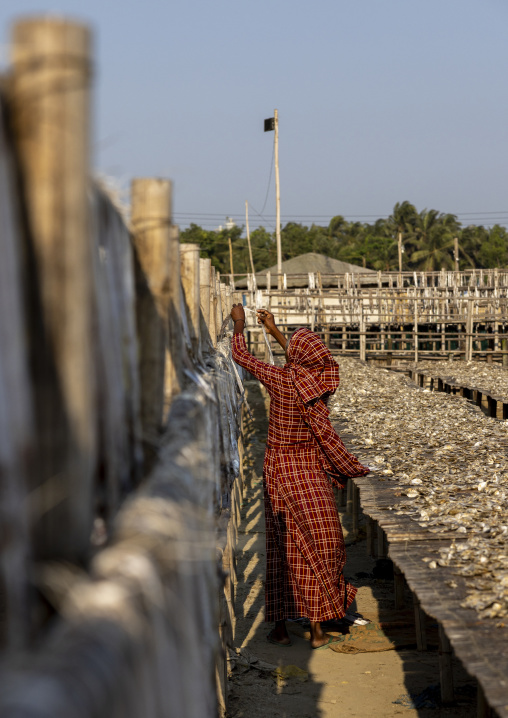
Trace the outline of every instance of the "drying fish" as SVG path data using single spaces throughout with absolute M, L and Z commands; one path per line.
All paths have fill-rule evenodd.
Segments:
M 426 563 L 432 570 L 445 565 L 467 580 L 468 592 L 464 606 L 474 608 L 481 617 L 508 618 L 508 558 L 504 556 L 508 529 L 508 423 L 488 417 L 465 398 L 421 390 L 404 376 L 358 362 L 345 357 L 341 359 L 341 389 L 330 402 L 331 417 L 346 423 L 356 438 L 355 452 L 363 462 L 379 466 L 379 477 L 393 484 L 397 498 L 391 509 L 398 515 L 406 515 L 431 532 L 450 537 L 450 545 Z M 454 376 L 458 381 L 508 396 L 508 372 L 500 366 L 474 363 L 437 362 L 430 365 L 433 375 Z M 476 379 L 466 379 L 460 371 L 476 373 Z M 444 364 L 449 368 L 446 374 L 438 366 Z
M 508 398 L 508 373 L 505 367 L 499 364 L 474 361 L 470 362 L 456 361 L 424 361 L 412 366 L 426 375 L 445 379 L 452 383 L 478 388 L 484 392 Z

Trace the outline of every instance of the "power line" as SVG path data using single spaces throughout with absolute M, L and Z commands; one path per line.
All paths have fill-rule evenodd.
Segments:
M 384 214 L 346 214 L 342 215 L 326 214 L 321 215 L 303 214 L 284 214 L 280 216 L 284 218 L 303 219 L 327 219 L 336 216 L 343 216 L 345 219 L 350 218 L 376 218 L 383 219 L 391 216 Z M 219 213 L 211 213 L 175 212 L 174 217 L 195 217 L 214 218 L 237 217 L 242 218 L 244 215 L 240 213 L 233 213 L 229 212 Z M 503 211 L 469 212 L 445 213 L 448 214 L 453 214 L 458 217 L 464 217 L 468 216 L 475 217 L 489 217 L 495 219 L 494 215 L 499 215 L 508 216 L 508 210 Z M 262 209 L 259 213 L 255 210 L 258 215 L 268 219 L 277 216 L 274 214 L 269 214 L 265 215 Z M 253 209 L 255 208 L 249 203 Z

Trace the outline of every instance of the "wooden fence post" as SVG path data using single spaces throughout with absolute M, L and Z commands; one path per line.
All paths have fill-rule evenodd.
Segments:
M 212 336 L 211 319 L 211 259 L 207 258 L 199 259 L 199 276 L 200 298 L 200 306 L 203 319 L 207 329 L 210 340 Z M 204 343 L 202 340 L 202 346 Z
M 96 465 L 96 405 L 94 345 L 93 259 L 89 221 L 91 36 L 87 26 L 58 19 L 31 18 L 16 23 L 13 33 L 11 98 L 13 125 L 20 156 L 40 291 L 47 346 L 36 346 L 36 363 L 39 368 L 49 356 L 54 364 L 53 382 L 36 386 L 40 431 L 40 453 L 38 460 L 36 484 L 40 511 L 34 519 L 34 551 L 39 556 L 75 560 L 87 555 L 93 516 L 93 482 Z
M 169 281 L 169 235 L 171 211 L 171 183 L 167 180 L 143 178 L 133 180 L 131 187 L 131 220 L 134 244 L 138 261 L 137 294 L 137 318 L 140 358 L 140 415 L 145 446 L 157 444 L 163 417 L 165 372 L 165 351 L 168 339 Z
M 166 409 L 172 400 L 182 389 L 184 383 L 183 370 L 183 356 L 186 351 L 184 325 L 187 321 L 181 278 L 180 242 L 179 227 L 171 225 L 169 229 L 168 237 L 169 247 L 169 289 L 168 312 L 168 341 L 166 354 L 165 399 Z
M 216 332 L 218 338 L 221 330 L 223 320 L 223 316 L 222 295 L 221 288 L 220 273 L 216 271 L 215 278 L 215 286 L 216 300 Z
M 221 283 L 220 287 L 220 291 L 222 311 L 222 320 L 221 327 L 222 329 L 222 324 L 228 315 L 230 314 L 232 301 L 231 296 L 231 288 L 229 284 Z
M 180 246 L 180 263 L 182 284 L 185 297 L 189 311 L 191 322 L 192 340 L 193 350 L 196 357 L 200 354 L 201 341 L 200 334 L 200 260 L 199 256 L 200 250 L 199 245 L 183 243 Z
M 213 346 L 215 347 L 217 343 L 217 336 L 218 332 L 217 325 L 217 302 L 216 279 L 216 269 L 211 265 L 210 274 L 210 335 Z

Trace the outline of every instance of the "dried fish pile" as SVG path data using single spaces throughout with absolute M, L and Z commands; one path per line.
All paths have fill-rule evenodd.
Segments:
M 361 459 L 364 448 L 374 458 L 365 462 L 377 467 L 379 477 L 392 482 L 400 495 L 400 501 L 392 507 L 397 515 L 405 514 L 430 531 L 451 536 L 450 547 L 441 550 L 438 561 L 427 559 L 429 567 L 450 566 L 458 574 L 466 578 L 468 593 L 464 606 L 476 609 L 481 617 L 503 618 L 508 616 L 508 556 L 505 549 L 508 533 L 508 424 L 486 416 L 464 398 L 420 389 L 403 376 L 362 364 L 350 358 L 341 358 L 341 388 L 330 403 L 332 418 L 344 421 L 356 436 L 357 453 Z
M 412 366 L 431 376 L 436 376 L 450 378 L 463 385 L 480 389 L 490 394 L 508 397 L 508 370 L 500 364 L 489 364 L 485 362 L 476 362 L 424 361 Z

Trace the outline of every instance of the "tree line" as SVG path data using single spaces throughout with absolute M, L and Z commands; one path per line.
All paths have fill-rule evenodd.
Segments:
M 454 241 L 458 238 L 459 269 L 508 267 L 508 233 L 506 228 L 497 224 L 490 228 L 479 225 L 462 226 L 455 215 L 427 209 L 418 212 L 415 206 L 407 201 L 395 205 L 392 214 L 387 218 L 381 218 L 372 223 L 350 222 L 340 215 L 333 217 L 327 226 L 315 225 L 307 226 L 290 221 L 281 229 L 282 261 L 309 252 L 315 252 L 374 270 L 395 271 L 399 270 L 398 241 L 400 233 L 403 247 L 402 266 L 404 271 L 434 271 L 454 269 Z M 231 240 L 235 274 L 251 272 L 247 241 L 241 226 L 218 230 L 206 230 L 194 223 L 188 228 L 181 232 L 181 241 L 200 244 L 202 257 L 210 257 L 213 265 L 222 273 L 230 273 L 229 240 Z M 260 226 L 250 234 L 254 265 L 257 272 L 276 264 L 276 250 L 274 234 Z

